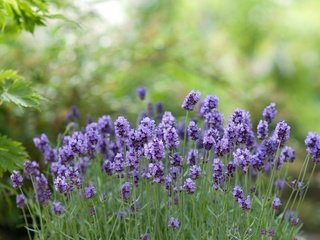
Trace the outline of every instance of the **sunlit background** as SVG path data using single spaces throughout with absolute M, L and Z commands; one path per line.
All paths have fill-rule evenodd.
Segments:
M 39 156 L 32 143 L 32 138 L 45 131 L 54 143 L 59 132 L 63 131 L 67 123 L 66 116 L 71 106 L 75 105 L 79 108 L 83 124 L 89 115 L 94 119 L 106 113 L 114 116 L 125 112 L 131 121 L 135 121 L 138 114 L 145 109 L 148 101 L 154 103 L 163 102 L 166 110 L 172 111 L 178 116 L 182 116 L 183 112 L 180 106 L 185 95 L 192 89 L 200 90 L 202 95 L 215 94 L 220 98 L 220 107 L 226 118 L 235 108 L 240 107 L 250 111 L 255 126 L 260 118 L 263 108 L 271 102 L 276 102 L 278 110 L 278 120 L 285 119 L 292 127 L 292 139 L 289 144 L 296 148 L 298 158 L 291 169 L 292 175 L 297 175 L 305 154 L 304 139 L 308 131 L 312 130 L 320 133 L 320 0 L 263 0 L 222 1 L 216 0 L 112 0 L 106 1 L 74 0 L 55 0 L 51 7 L 51 11 L 64 14 L 65 18 L 51 20 L 47 22 L 47 27 L 37 28 L 34 34 L 27 33 L 17 34 L 3 32 L 0 36 L 0 68 L 18 69 L 19 73 L 34 85 L 40 94 L 46 97 L 41 106 L 41 111 L 24 111 L 18 108 L 2 107 L 0 117 L 0 132 L 24 143 L 31 157 L 38 160 Z M 320 230 L 320 174 L 316 173 L 302 211 L 305 232 L 317 234 Z M 19 231 L 15 228 L 22 222 L 13 202 L 4 197 L 0 197 L 0 219 L 1 231 L 7 234 Z M 146 86 L 148 90 L 148 100 L 143 103 L 137 99 L 134 89 L 139 86 Z

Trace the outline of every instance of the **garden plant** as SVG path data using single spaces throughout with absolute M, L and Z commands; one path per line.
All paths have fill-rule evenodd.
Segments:
M 147 109 L 139 114 L 136 123 L 130 122 L 122 115 L 113 120 L 107 115 L 101 117 L 95 122 L 90 118 L 85 126 L 80 126 L 78 110 L 74 108 L 67 117 L 71 120 L 64 133 L 59 135 L 56 142 L 49 141 L 45 133 L 33 140 L 43 157 L 43 164 L 28 159 L 24 165 L 23 174 L 15 170 L 11 176 L 12 185 L 16 193 L 16 204 L 21 210 L 30 239 L 208 239 L 294 239 L 299 235 L 302 224 L 299 217 L 312 175 L 320 159 L 320 136 L 313 132 L 309 132 L 305 140 L 307 153 L 297 178 L 288 177 L 288 169 L 295 159 L 295 151 L 286 144 L 290 136 L 290 126 L 284 121 L 274 122 L 277 115 L 276 104 L 272 103 L 263 110 L 259 123 L 254 127 L 248 112 L 242 109 L 236 109 L 227 120 L 219 110 L 219 99 L 215 96 L 207 96 L 201 100 L 199 91 L 191 91 L 182 102 L 182 107 L 186 112 L 186 116 L 179 122 L 171 112 L 164 111 L 162 103 L 157 104 L 154 111 L 150 102 Z M 145 101 L 147 90 L 143 87 L 136 90 L 140 100 Z M 290 189 L 289 198 L 285 201 L 282 194 L 285 187 Z M 310 166 L 313 170 L 310 176 L 305 173 Z M 32 191 L 28 188 L 22 185 L 32 185 Z

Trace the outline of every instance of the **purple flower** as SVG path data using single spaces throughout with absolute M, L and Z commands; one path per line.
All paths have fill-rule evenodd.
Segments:
M 86 199 L 88 199 L 92 198 L 96 195 L 96 191 L 95 187 L 91 184 L 88 185 L 88 186 L 84 188 L 83 195 Z
M 290 135 L 290 126 L 284 121 L 279 121 L 281 122 L 277 123 L 273 136 L 280 145 L 281 146 L 283 146 L 285 142 L 289 139 Z
M 126 182 L 122 185 L 121 190 L 121 195 L 122 197 L 125 201 L 129 199 L 131 194 L 131 188 L 132 184 L 130 182 Z
M 101 117 L 98 120 L 98 128 L 100 132 L 104 134 L 108 133 L 111 134 L 113 129 L 112 124 L 112 120 L 110 116 L 107 116 L 105 115 Z
M 117 153 L 114 159 L 114 168 L 115 172 L 120 173 L 124 170 L 124 166 L 125 164 L 124 159 L 122 153 Z
M 147 116 L 151 118 L 153 118 L 154 112 L 153 108 L 153 104 L 150 102 L 148 102 L 147 107 Z
M 183 163 L 183 159 L 176 151 L 170 158 L 170 164 L 173 166 L 181 167 Z
M 263 111 L 263 116 L 265 120 L 269 123 L 271 123 L 275 117 L 277 113 L 276 106 L 276 104 L 274 103 L 272 103 L 266 107 Z
M 130 130 L 130 125 L 127 119 L 122 116 L 121 116 L 119 117 L 118 117 L 114 124 L 115 126 L 115 130 L 116 136 L 120 139 L 125 142 L 128 139 Z
M 22 194 L 20 194 L 16 196 L 16 204 L 17 208 L 23 209 L 25 208 L 27 204 L 27 200 L 25 196 Z
M 192 180 L 195 180 L 199 178 L 201 174 L 201 169 L 200 167 L 196 165 L 192 165 L 191 167 L 190 165 L 189 171 L 189 175 Z
M 309 132 L 305 140 L 305 143 L 307 147 L 307 151 L 308 153 L 316 164 L 320 163 L 320 136 L 313 132 Z
M 68 119 L 66 120 L 72 121 L 76 121 L 80 119 L 80 113 L 77 107 L 76 106 L 72 106 L 66 117 Z
M 196 185 L 194 181 L 190 178 L 188 178 L 184 181 L 183 188 L 188 194 L 192 194 L 194 193 L 196 189 Z
M 242 149 L 238 148 L 233 154 L 234 159 L 234 163 L 245 173 L 247 173 L 249 169 L 252 157 L 250 151 L 247 149 Z
M 218 107 L 219 101 L 218 97 L 214 96 L 206 96 L 201 105 L 200 110 L 200 116 L 204 116 L 205 114 L 209 112 L 213 109 L 216 109 Z
M 232 177 L 233 175 L 236 170 L 236 165 L 231 161 L 227 164 L 227 168 L 226 166 L 227 170 L 226 173 L 227 177 Z
M 188 111 L 193 111 L 195 106 L 200 100 L 200 92 L 192 90 L 185 98 L 183 102 L 182 107 L 183 108 Z
M 280 191 L 284 188 L 285 181 L 282 179 L 277 179 L 274 183 L 275 188 Z
M 275 197 L 272 203 L 272 205 L 273 209 L 278 210 L 281 206 L 282 205 L 281 202 L 280 198 L 276 197 L 276 199 Z
M 251 203 L 250 196 L 246 196 L 248 197 L 245 199 L 240 199 L 238 202 L 243 211 L 246 213 L 251 209 Z
M 54 201 L 52 204 L 52 209 L 51 209 L 54 214 L 59 215 L 63 214 L 64 213 L 64 209 L 61 203 L 62 202 Z
M 238 185 L 234 187 L 233 192 L 232 191 L 233 196 L 238 203 L 239 198 L 240 199 L 244 199 L 244 195 L 243 191 L 240 186 L 238 186 Z
M 164 167 L 162 162 L 160 161 L 156 163 L 149 163 L 148 168 L 148 172 L 151 177 L 153 177 L 153 181 L 159 183 L 162 181 L 164 174 Z
M 68 185 L 67 180 L 65 176 L 57 176 L 54 181 L 54 184 L 55 190 L 61 193 L 66 194 L 68 191 Z
M 280 154 L 280 155 L 279 159 L 280 158 L 282 162 L 293 162 L 295 159 L 295 152 L 291 147 L 285 146 L 282 150 Z
M 168 149 L 172 150 L 176 149 L 179 144 L 179 137 L 177 131 L 175 127 L 169 127 L 164 130 L 164 134 L 163 136 L 165 144 Z
M 18 171 L 13 171 L 13 172 L 10 177 L 13 189 L 14 188 L 20 188 L 23 184 L 23 178 Z
M 172 228 L 173 230 L 177 230 L 179 228 L 180 224 L 179 220 L 176 218 L 170 217 L 168 224 L 168 226 Z
M 50 146 L 49 141 L 46 135 L 45 134 L 41 134 L 40 137 L 36 138 L 33 139 L 34 145 L 39 149 L 42 154 L 44 154 Z
M 205 122 L 207 127 L 209 128 L 218 129 L 222 129 L 224 118 L 222 114 L 216 109 L 212 109 L 204 115 L 204 122 Z
M 146 96 L 147 91 L 146 87 L 140 87 L 136 89 L 137 96 L 141 99 L 139 100 L 144 100 Z
M 203 145 L 205 149 L 209 151 L 210 150 L 214 147 L 216 146 L 216 142 L 217 142 L 219 137 L 219 133 L 218 130 L 214 129 L 208 129 L 208 130 L 205 134 L 203 138 Z
M 52 194 L 48 186 L 48 182 L 46 178 L 42 173 L 41 175 L 36 177 L 35 181 L 36 189 L 36 196 L 38 201 L 41 206 L 43 206 L 47 205 L 50 199 Z
M 294 226 L 298 225 L 300 223 L 300 219 L 295 217 L 294 217 L 290 219 L 291 224 Z
M 159 102 L 156 104 L 156 108 L 157 118 L 160 119 L 161 119 L 164 111 L 163 104 L 164 103 Z
M 212 164 L 213 171 L 212 169 L 213 173 L 212 177 L 213 179 L 213 187 L 216 191 L 219 187 L 221 187 L 223 186 L 223 182 L 224 178 L 223 169 L 224 165 L 223 164 L 218 157 L 213 160 L 213 166 Z
M 167 127 L 171 126 L 172 127 L 176 127 L 176 121 L 171 112 L 165 112 L 163 115 L 161 122 L 162 127 Z
M 198 153 L 197 150 L 191 149 L 188 153 L 187 160 L 187 164 L 188 166 L 192 166 L 196 164 L 198 162 L 196 161 Z
M 229 153 L 230 149 L 231 145 L 230 147 L 230 142 L 228 138 L 229 137 L 223 137 L 217 142 L 215 151 L 217 155 L 217 156 L 221 157 Z
M 29 160 L 24 163 L 24 175 L 28 178 L 35 177 L 39 175 L 40 175 L 39 165 L 38 163 L 34 161 L 29 161 Z
M 148 233 L 145 233 L 140 235 L 140 240 L 150 240 L 150 237 Z
M 196 122 L 194 121 L 190 121 L 187 131 L 188 133 L 188 137 L 193 140 L 196 141 L 194 140 L 198 140 L 199 136 L 199 129 Z
M 165 155 L 164 146 L 163 142 L 160 140 L 156 138 L 155 137 L 152 141 L 145 145 L 144 150 L 144 154 L 147 159 L 151 161 L 154 161 L 163 159 Z
M 258 125 L 257 128 L 257 138 L 261 140 L 263 140 L 267 137 L 268 133 L 268 122 L 264 120 L 260 120 Z

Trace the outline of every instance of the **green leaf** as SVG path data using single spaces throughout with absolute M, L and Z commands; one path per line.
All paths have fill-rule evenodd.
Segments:
M 7 171 L 11 171 L 22 168 L 23 163 L 28 156 L 24 148 L 21 143 L 8 138 L 8 137 L 0 135 L 0 177 L 2 176 L 3 172 Z
M 33 90 L 29 82 L 26 81 L 14 71 L 10 70 L 0 71 L 0 104 L 3 102 L 11 102 L 21 107 L 28 107 L 39 108 L 40 102 L 43 98 Z

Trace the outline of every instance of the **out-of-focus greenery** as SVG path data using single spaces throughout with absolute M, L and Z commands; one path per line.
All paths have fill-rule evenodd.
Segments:
M 300 168 L 304 151 L 303 140 L 309 130 L 320 132 L 320 78 L 320 31 L 320 2 L 316 0 L 295 1 L 291 0 L 272 0 L 258 1 L 254 0 L 232 1 L 205 0 L 197 1 L 180 0 L 98 1 L 57 1 L 57 6 L 70 21 L 48 21 L 48 27 L 36 29 L 33 35 L 25 33 L 18 37 L 15 33 L 1 34 L 0 39 L 1 67 L 15 69 L 27 79 L 32 80 L 40 93 L 49 99 L 42 107 L 42 112 L 31 111 L 23 114 L 18 108 L 13 112 L 2 108 L 0 131 L 25 143 L 32 157 L 37 157 L 37 153 L 32 145 L 32 138 L 42 132 L 46 132 L 52 140 L 66 125 L 65 117 L 71 105 L 78 105 L 84 123 L 88 113 L 95 118 L 102 114 L 126 111 L 132 120 L 144 106 L 135 96 L 135 87 L 143 85 L 147 86 L 149 91 L 148 100 L 163 101 L 166 109 L 183 114 L 182 110 L 175 107 L 190 89 L 198 89 L 204 94 L 217 94 L 221 101 L 221 110 L 228 115 L 236 106 L 252 111 L 254 125 L 260 119 L 262 108 L 272 101 L 276 102 L 279 112 L 278 119 L 286 119 L 292 127 L 292 136 L 291 145 L 297 148 L 298 157 L 295 167 Z M 305 219 L 307 229 L 313 228 L 320 219 L 314 204 L 320 201 L 311 195 L 320 194 L 316 176 L 308 201 L 314 207 L 307 207 Z M 294 167 L 292 171 L 299 172 Z

